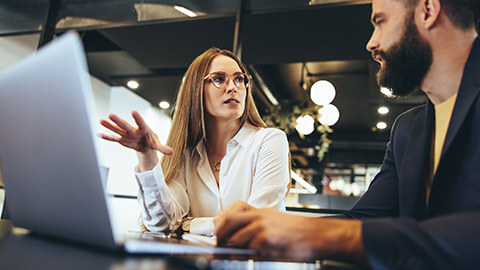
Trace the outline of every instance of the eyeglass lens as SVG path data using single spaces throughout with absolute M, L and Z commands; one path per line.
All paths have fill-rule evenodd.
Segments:
M 211 75 L 211 80 L 214 85 L 218 88 L 223 88 L 227 86 L 229 82 L 229 81 L 233 76 L 233 81 L 236 86 L 240 88 L 244 88 L 248 87 L 248 79 L 246 75 L 244 74 L 234 74 L 230 76 L 224 73 L 215 73 Z

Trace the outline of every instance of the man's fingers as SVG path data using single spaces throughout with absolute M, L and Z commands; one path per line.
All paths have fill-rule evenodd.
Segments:
M 278 257 L 287 258 L 293 254 L 286 254 L 286 247 L 281 244 L 275 245 L 271 245 L 271 237 L 275 237 L 268 234 L 267 230 L 263 230 L 258 232 L 252 237 L 248 246 L 249 249 L 253 249 L 259 251 L 260 255 L 268 257 L 275 257 L 280 258 Z
M 226 245 L 230 237 L 237 231 L 241 228 L 252 222 L 256 217 L 255 211 L 251 211 L 247 212 L 239 213 L 232 215 L 227 214 L 223 216 L 223 223 L 221 220 L 217 226 L 216 224 L 214 229 L 217 239 L 217 243 L 220 247 Z
M 222 222 L 223 223 L 226 216 L 247 211 L 250 210 L 256 209 L 256 208 L 250 205 L 245 202 L 238 200 L 240 201 L 237 201 L 215 217 L 214 222 L 214 233 L 216 233 L 216 229 L 222 226 Z
M 225 210 L 226 213 L 233 213 L 244 212 L 250 210 L 257 209 L 243 201 L 236 201 L 236 202 Z
M 262 229 L 259 225 L 259 223 L 254 221 L 241 228 L 230 237 L 227 241 L 227 245 L 232 245 L 238 247 L 248 247 L 253 238 L 255 237 L 257 233 L 259 233 Z

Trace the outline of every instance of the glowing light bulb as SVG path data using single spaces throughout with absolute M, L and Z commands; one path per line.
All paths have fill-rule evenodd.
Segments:
M 376 126 L 378 129 L 384 129 L 388 126 L 387 125 L 385 122 L 381 121 L 377 123 Z
M 304 135 L 308 135 L 312 133 L 314 130 L 314 122 L 315 120 L 309 115 L 303 115 L 305 116 L 298 117 L 296 120 L 296 130 L 300 133 Z
M 387 97 L 392 97 L 393 95 L 392 90 L 385 87 L 381 87 L 380 90 L 381 93 Z
M 379 114 L 384 115 L 388 113 L 389 112 L 389 108 L 385 106 L 382 106 L 377 109 L 379 110 L 377 110 Z
M 340 113 L 338 109 L 335 105 L 331 104 L 327 104 L 318 110 L 318 112 L 320 115 L 319 119 L 318 119 L 321 124 L 331 126 L 335 124 L 339 119 Z
M 127 82 L 127 86 L 131 89 L 137 89 L 139 87 L 139 83 L 138 82 L 134 80 L 131 80 Z
M 332 102 L 335 97 L 336 93 L 335 86 L 334 88 L 333 84 L 328 81 L 324 80 L 320 80 L 312 84 L 310 96 L 311 94 L 311 99 L 315 104 L 320 105 L 326 105 Z
M 163 109 L 168 109 L 170 106 L 169 102 L 165 101 L 161 101 L 159 104 L 159 107 Z

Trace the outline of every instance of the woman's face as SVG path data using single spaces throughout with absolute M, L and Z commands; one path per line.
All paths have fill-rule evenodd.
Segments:
M 208 77 L 204 82 L 204 103 L 207 116 L 210 116 L 218 120 L 235 120 L 240 118 L 243 114 L 245 106 L 247 90 L 245 85 L 246 81 L 241 81 L 245 78 L 242 71 L 235 60 L 225 55 L 217 55 L 211 62 L 207 72 Z

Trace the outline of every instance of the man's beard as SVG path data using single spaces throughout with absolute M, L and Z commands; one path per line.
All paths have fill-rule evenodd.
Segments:
M 379 51 L 378 54 L 384 59 L 384 65 L 377 73 L 377 83 L 381 86 L 391 89 L 393 95 L 397 97 L 403 97 L 407 96 L 420 88 L 421 83 L 432 63 L 432 53 L 430 45 L 420 37 L 419 33 L 414 23 L 413 12 L 409 19 L 406 20 L 404 33 L 401 39 L 387 51 Z

